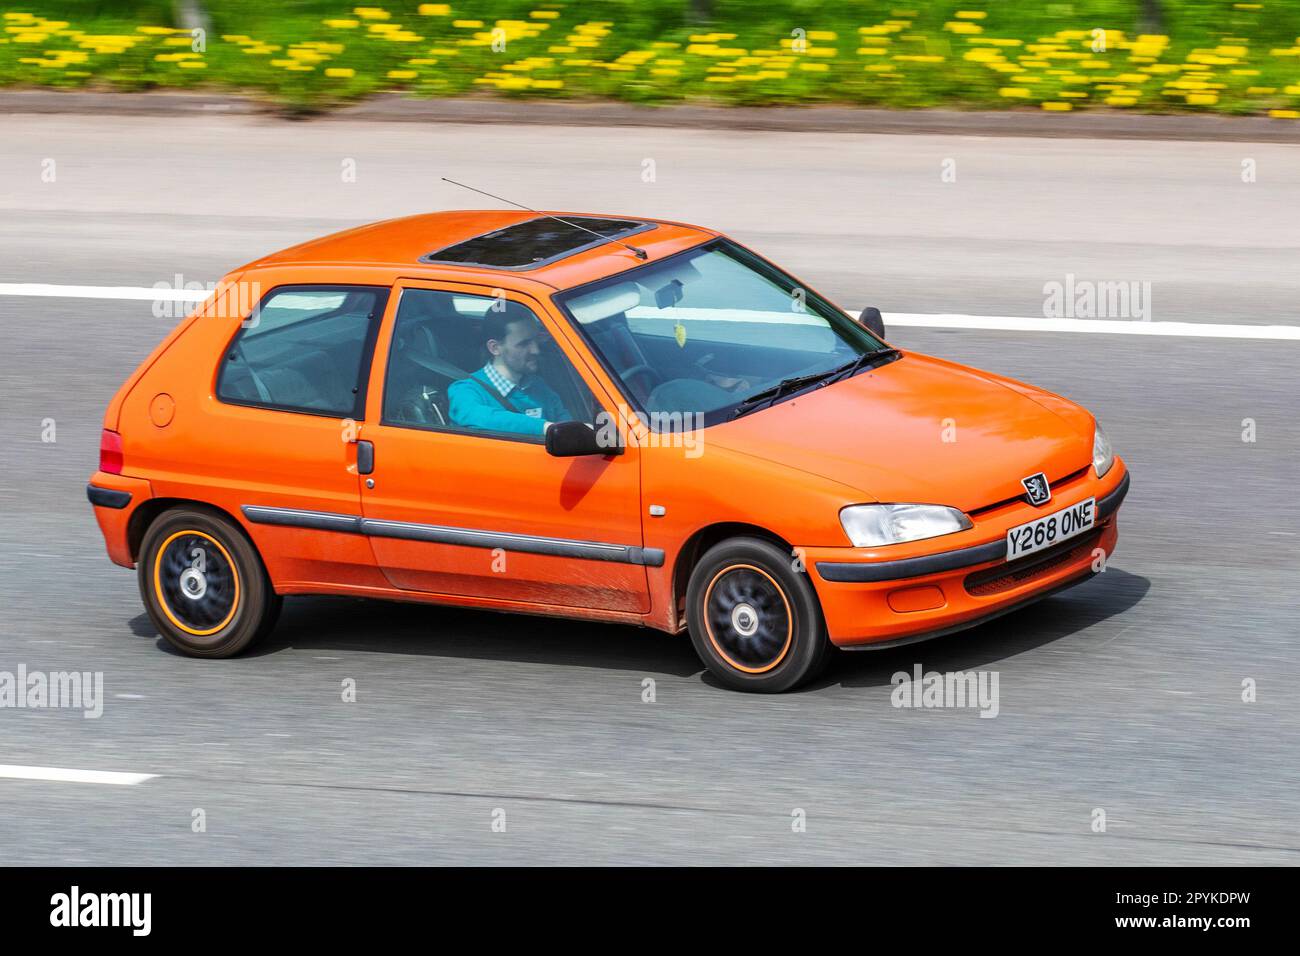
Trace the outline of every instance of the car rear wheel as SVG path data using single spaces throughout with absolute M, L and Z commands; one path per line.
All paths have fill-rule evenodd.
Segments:
M 711 673 L 727 686 L 737 690 L 774 693 L 788 690 L 817 676 L 826 661 L 829 644 L 818 598 L 806 574 L 795 569 L 792 556 L 763 539 L 743 537 L 723 541 L 707 551 L 691 574 L 687 592 L 687 618 L 693 645 Z
M 170 510 L 160 515 L 147 530 L 142 543 L 137 574 L 142 598 L 152 623 L 170 644 L 186 655 L 207 658 L 224 658 L 240 653 L 272 629 L 283 601 L 273 590 L 258 554 L 239 528 L 221 514 L 189 506 Z

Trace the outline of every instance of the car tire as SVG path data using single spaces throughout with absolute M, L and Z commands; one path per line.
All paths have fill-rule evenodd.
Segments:
M 161 635 L 177 650 L 195 658 L 226 658 L 246 650 L 273 628 L 283 600 L 274 591 L 258 553 L 239 527 L 220 513 L 192 506 L 172 509 L 161 514 L 145 532 L 137 565 L 138 586 L 149 617 Z
M 726 540 L 708 549 L 693 570 L 688 584 L 686 601 L 688 625 L 694 647 L 710 672 L 729 688 L 748 692 L 775 693 L 786 691 L 816 677 L 826 662 L 829 643 L 819 601 L 806 573 L 796 569 L 791 555 L 764 539 L 741 537 Z

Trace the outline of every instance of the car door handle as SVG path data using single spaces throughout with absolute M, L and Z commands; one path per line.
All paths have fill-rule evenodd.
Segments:
M 356 441 L 357 451 L 357 464 L 358 474 L 367 475 L 372 473 L 374 468 L 374 447 L 372 441 L 362 440 Z

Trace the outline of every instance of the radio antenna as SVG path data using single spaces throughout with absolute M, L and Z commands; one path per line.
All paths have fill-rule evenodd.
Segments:
M 643 249 L 602 234 L 572 221 L 539 211 L 480 189 L 444 177 L 440 177 L 444 181 L 533 213 L 565 224 L 591 234 L 603 240 L 617 244 L 632 252 L 639 260 L 646 260 L 648 256 L 647 252 Z

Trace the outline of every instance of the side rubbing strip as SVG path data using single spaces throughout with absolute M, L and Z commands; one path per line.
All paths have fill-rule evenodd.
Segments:
M 360 533 L 361 518 L 342 514 L 297 510 L 262 506 L 244 505 L 241 509 L 246 518 L 253 523 L 298 527 L 347 533 Z
M 662 549 L 596 542 L 495 532 L 375 519 L 340 514 L 246 505 L 241 509 L 248 520 L 255 523 L 287 526 L 472 547 L 500 548 L 508 551 L 657 567 L 664 565 L 665 554 Z
M 472 547 L 499 548 L 509 551 L 621 563 L 646 564 L 646 555 L 640 547 L 588 541 L 543 537 L 374 519 L 361 519 L 361 532 L 370 536 L 406 539 Z M 664 559 L 660 551 L 659 564 Z

